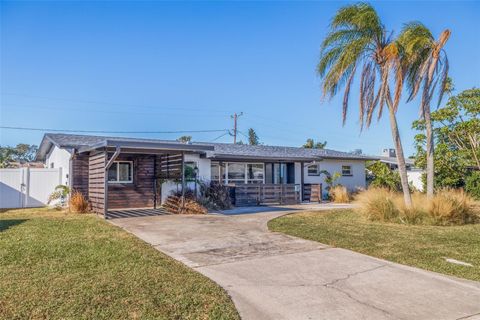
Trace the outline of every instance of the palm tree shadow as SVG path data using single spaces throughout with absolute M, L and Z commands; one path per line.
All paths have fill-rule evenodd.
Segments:
M 0 232 L 2 232 L 8 230 L 8 229 L 20 224 L 21 224 L 27 221 L 27 219 L 11 219 L 7 220 L 0 220 Z

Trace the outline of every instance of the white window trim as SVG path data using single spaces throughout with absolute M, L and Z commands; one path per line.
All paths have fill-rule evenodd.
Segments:
M 319 176 L 320 174 L 320 169 L 319 164 L 312 164 L 307 166 L 307 176 Z M 314 174 L 309 172 L 309 168 L 313 166 L 317 167 L 316 168 L 316 173 Z
M 352 165 L 342 165 L 341 169 L 342 175 L 343 176 L 349 177 L 354 175 L 353 174 Z M 349 167 L 350 169 L 349 171 L 351 172 L 348 174 L 344 174 L 343 169 L 343 167 Z
M 108 181 L 109 184 L 129 184 L 133 184 L 133 161 L 114 161 L 114 163 L 117 163 L 117 179 L 116 181 Z M 130 163 L 130 174 L 132 179 L 129 182 L 128 180 L 124 181 L 120 181 L 119 178 L 119 169 L 118 171 L 119 166 L 118 165 L 120 163 Z M 108 178 L 108 171 L 107 173 L 107 180 Z M 110 171 L 110 168 L 109 169 Z
M 255 181 L 261 181 L 263 185 L 264 183 L 265 185 L 265 163 L 259 162 L 224 162 L 225 166 L 225 182 L 226 184 L 230 183 L 230 182 L 228 178 L 228 165 L 231 163 L 243 164 L 244 166 L 244 177 L 243 182 L 244 184 L 248 184 L 248 180 Z M 248 179 L 248 165 L 251 164 L 255 164 L 262 165 L 263 167 L 263 179 Z M 242 183 L 237 181 L 240 181 L 236 179 L 231 183 Z M 221 181 L 222 177 L 220 177 Z

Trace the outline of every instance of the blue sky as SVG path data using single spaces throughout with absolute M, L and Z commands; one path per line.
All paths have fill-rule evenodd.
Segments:
M 344 2 L 150 2 L 1 2 L 0 125 L 5 126 L 86 130 L 133 131 L 219 130 L 233 127 L 230 115 L 234 112 L 245 113 L 239 120 L 239 130 L 245 133 L 252 126 L 264 144 L 299 146 L 308 138 L 327 140 L 329 148 L 347 151 L 360 148 L 366 153 L 378 154 L 381 148 L 392 145 L 387 117 L 360 134 L 357 118 L 358 89 L 352 90 L 350 111 L 346 125 L 341 127 L 341 96 L 330 101 L 321 101 L 320 80 L 315 73 L 320 44 L 326 33 L 330 19 Z M 479 3 L 458 1 L 396 2 L 372 2 L 387 28 L 395 32 L 401 29 L 403 23 L 414 20 L 423 21 L 437 36 L 444 28 L 450 28 L 453 34 L 446 47 L 450 62 L 450 72 L 458 91 L 480 85 Z M 413 133 L 410 123 L 418 117 L 418 102 L 401 105 L 398 118 L 406 155 L 413 154 Z M 0 130 L 0 144 L 14 145 L 21 142 L 38 144 L 44 132 Z M 191 134 L 196 141 L 209 141 L 221 136 L 221 132 Z M 138 136 L 174 139 L 181 134 L 128 134 Z M 229 142 L 233 139 L 227 135 L 216 141 Z

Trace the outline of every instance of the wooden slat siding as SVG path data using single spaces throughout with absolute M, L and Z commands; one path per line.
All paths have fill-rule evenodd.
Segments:
M 117 161 L 133 161 L 133 183 L 124 183 L 120 184 L 112 183 L 108 183 L 108 209 L 133 208 L 153 208 L 155 196 L 154 192 L 155 170 L 155 157 L 157 157 L 157 171 L 159 159 L 163 156 L 159 155 L 125 154 L 120 154 L 116 160 Z
M 322 185 L 320 184 L 305 184 L 304 187 L 304 194 L 303 199 L 304 201 L 317 202 L 321 202 L 322 190 Z
M 292 204 L 299 203 L 300 197 L 299 191 L 296 191 L 294 184 L 239 184 L 235 186 L 235 206 L 248 206 L 264 204 Z
M 88 197 L 93 211 L 99 214 L 103 214 L 105 206 L 105 175 L 106 153 L 101 153 L 99 154 L 91 155 L 89 158 L 88 183 Z
M 86 197 L 88 198 L 88 194 L 89 160 L 89 155 L 76 155 L 72 160 L 72 171 L 71 176 L 72 174 L 71 180 L 72 182 L 71 187 L 76 190 L 82 193 Z
M 176 153 L 174 154 L 165 154 L 157 156 L 157 167 L 156 169 L 158 177 L 162 179 L 181 179 L 182 157 L 182 153 Z

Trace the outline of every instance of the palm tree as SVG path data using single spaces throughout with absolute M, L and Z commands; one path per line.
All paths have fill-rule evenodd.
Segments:
M 400 49 L 401 62 L 405 73 L 407 87 L 410 93 L 407 102 L 412 100 L 416 95 L 423 83 L 420 111 L 425 124 L 426 134 L 427 183 L 427 196 L 432 198 L 434 191 L 434 144 L 433 131 L 431 117 L 431 102 L 439 81 L 440 83 L 438 105 L 447 89 L 448 85 L 448 60 L 445 52 L 443 48 L 448 40 L 450 33 L 448 29 L 443 31 L 440 36 L 438 41 L 435 40 L 429 29 L 419 22 L 413 22 L 405 25 L 398 39 L 398 46 Z
M 388 110 L 392 136 L 395 146 L 399 172 L 406 206 L 411 207 L 412 203 L 408 183 L 404 154 L 397 123 L 396 114 L 403 86 L 403 77 L 404 73 L 401 67 L 397 45 L 392 40 L 373 7 L 368 4 L 362 3 L 343 7 L 337 12 L 330 25 L 330 31 L 322 44 L 320 61 L 316 70 L 322 79 L 322 89 L 324 97 L 332 98 L 342 86 L 345 86 L 343 102 L 343 122 L 345 123 L 348 107 L 350 89 L 357 69 L 361 70 L 360 83 L 360 118 L 361 128 L 370 126 L 374 112 L 378 110 L 378 119 L 381 115 L 385 104 Z M 395 85 L 392 98 L 391 84 Z

